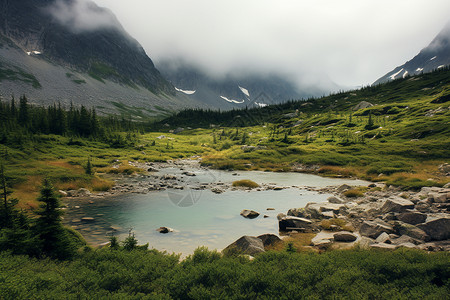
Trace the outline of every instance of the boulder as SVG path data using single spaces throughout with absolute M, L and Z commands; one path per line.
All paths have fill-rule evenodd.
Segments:
M 354 234 L 350 232 L 344 231 L 340 231 L 342 232 L 338 232 L 333 235 L 335 241 L 340 242 L 352 242 L 356 240 L 357 238 L 358 237 Z
M 374 239 L 377 238 L 380 234 L 384 232 L 389 233 L 393 233 L 394 231 L 393 227 L 381 220 L 377 219 L 373 221 L 364 221 L 361 226 L 359 231 L 361 235 L 369 237 Z
M 279 213 L 277 216 L 277 220 L 280 221 L 287 216 L 285 215 L 287 214 L 282 213 Z
M 270 246 L 282 241 L 277 235 L 273 234 L 264 234 L 257 237 L 257 238 L 261 239 L 262 243 L 263 243 L 264 247 Z
M 306 213 L 304 208 L 292 208 L 288 210 L 287 214 L 288 216 L 292 216 L 304 218 L 307 216 L 307 213 Z
M 166 233 L 173 232 L 173 229 L 168 227 L 161 227 L 155 230 L 159 232 L 159 233 L 166 234 Z
M 263 241 L 259 238 L 251 236 L 243 236 L 228 246 L 222 251 L 225 252 L 236 252 L 239 254 L 244 254 L 253 256 L 258 253 L 265 252 Z
M 403 235 L 398 238 L 394 239 L 391 240 L 392 244 L 400 245 L 406 243 L 420 244 L 420 241 L 417 240 L 411 237 L 406 235 Z
M 332 232 L 324 231 L 320 231 L 311 241 L 311 245 L 320 248 L 326 248 L 330 245 L 331 245 L 334 240 L 334 233 Z
M 403 222 L 413 225 L 419 224 L 425 222 L 427 215 L 423 213 L 416 211 L 406 211 L 397 215 L 397 219 Z
M 414 203 L 409 200 L 401 198 L 402 197 L 391 197 L 386 200 L 384 204 L 381 208 L 382 213 L 394 212 L 398 212 L 398 213 L 406 211 L 408 209 L 413 209 L 414 207 Z
M 361 102 L 357 104 L 357 105 L 352 108 L 353 111 L 356 111 L 361 109 L 365 109 L 373 106 L 373 104 L 367 101 L 361 101 Z
M 428 201 L 431 203 L 447 203 L 448 200 L 450 200 L 450 193 L 444 192 L 440 192 L 442 193 L 429 193 L 428 196 Z
M 358 242 L 360 248 L 364 249 L 368 249 L 373 244 L 375 244 L 375 241 L 372 239 L 368 237 L 362 236 Z
M 391 244 L 392 242 L 390 236 L 385 232 L 381 233 L 376 239 L 375 242 L 378 243 L 382 243 Z
M 399 247 L 412 248 L 416 248 L 416 245 L 414 243 L 408 242 L 404 242 L 406 243 L 402 243 L 397 246 Z
M 245 209 L 241 211 L 240 215 L 246 218 L 251 219 L 257 218 L 260 214 L 258 212 L 251 210 L 250 210 Z
M 447 214 L 443 214 L 441 215 L 433 216 L 428 218 L 426 223 L 421 224 L 417 225 L 418 228 L 423 230 L 432 240 L 443 240 L 450 239 L 450 216 Z
M 418 240 L 426 242 L 430 240 L 430 238 L 428 234 L 423 230 L 413 225 L 409 224 L 399 221 L 397 221 L 395 225 L 396 229 L 397 232 L 401 235 L 406 235 Z
M 344 184 L 342 185 L 337 188 L 337 192 L 342 193 L 346 191 L 351 189 L 352 187 L 346 184 Z
M 279 229 L 280 231 L 284 231 L 297 230 L 305 232 L 309 231 L 309 232 L 318 230 L 317 229 L 317 227 L 311 220 L 304 218 L 289 216 L 287 216 L 279 220 Z
M 327 197 L 327 201 L 330 203 L 337 204 L 343 204 L 344 202 L 343 200 L 337 197 L 333 196 L 332 196 L 328 198 Z

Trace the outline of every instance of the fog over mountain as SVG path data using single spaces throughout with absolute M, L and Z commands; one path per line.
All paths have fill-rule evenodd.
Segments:
M 228 73 L 277 73 L 289 76 L 300 85 L 328 85 L 331 81 L 342 87 L 353 87 L 372 83 L 376 78 L 412 57 L 431 41 L 449 19 L 450 2 L 446 0 L 427 1 L 423 0 L 401 1 L 362 1 L 352 0 L 338 1 L 328 0 L 316 1 L 226 0 L 211 1 L 203 0 L 184 1 L 180 0 L 163 1 L 145 0 L 94 0 L 98 4 L 112 9 L 127 31 L 140 41 L 157 66 L 162 61 L 176 58 L 189 62 L 213 77 L 226 77 Z

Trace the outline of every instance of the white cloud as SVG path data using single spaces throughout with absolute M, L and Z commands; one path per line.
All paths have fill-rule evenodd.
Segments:
M 88 0 L 75 0 L 71 1 L 57 0 L 56 2 L 47 8 L 50 14 L 59 22 L 75 31 L 88 31 L 100 28 L 111 28 L 109 27 L 121 28 L 115 15 L 109 10 L 100 9 L 96 4 Z
M 212 74 L 222 75 L 231 71 L 244 73 L 252 71 L 256 72 L 290 74 L 299 82 L 319 82 L 328 76 L 339 84 L 350 86 L 369 84 L 395 67 L 410 59 L 431 41 L 448 20 L 449 0 L 399 0 L 395 1 L 383 0 L 319 0 L 315 1 L 293 0 L 214 0 L 93 0 L 99 5 L 112 9 L 127 31 L 141 43 L 155 63 L 166 59 L 181 58 L 203 68 Z

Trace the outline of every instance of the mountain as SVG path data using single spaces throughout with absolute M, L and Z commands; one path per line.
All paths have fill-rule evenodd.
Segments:
M 314 96 L 322 95 L 327 92 L 318 88 L 302 92 L 287 78 L 279 75 L 237 74 L 229 74 L 223 77 L 214 77 L 210 75 L 198 68 L 186 63 L 164 61 L 157 64 L 160 71 L 175 87 L 179 94 L 185 94 L 190 98 L 215 108 L 224 109 L 262 107 L 267 105 L 280 103 L 295 99 L 306 98 Z
M 161 108 L 172 110 L 181 107 L 198 105 L 186 97 L 177 96 L 174 88 L 158 71 L 139 43 L 126 32 L 111 11 L 99 7 L 89 0 L 0 0 L 0 93 L 4 98 L 25 93 L 33 101 L 40 103 L 59 101 L 66 103 L 71 102 L 93 106 L 107 110 L 128 107 L 140 107 L 146 109 L 151 114 Z
M 418 55 L 417 55 L 411 60 L 402 65 L 397 67 L 393 70 L 377 80 L 374 85 L 405 77 L 422 73 L 426 73 L 450 65 L 450 21 L 426 48 L 422 49 Z

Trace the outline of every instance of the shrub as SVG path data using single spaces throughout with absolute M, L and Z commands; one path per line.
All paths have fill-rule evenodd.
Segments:
M 232 184 L 233 187 L 243 187 L 252 188 L 256 188 L 260 187 L 256 182 L 249 180 L 246 179 L 242 180 L 234 181 Z
M 357 189 L 351 189 L 349 190 L 348 190 L 343 193 L 344 195 L 345 196 L 350 198 L 363 197 L 364 195 L 364 194 L 361 190 Z

